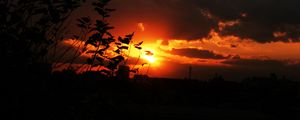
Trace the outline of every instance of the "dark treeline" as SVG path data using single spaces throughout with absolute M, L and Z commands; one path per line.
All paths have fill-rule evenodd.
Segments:
M 22 104 L 24 115 L 23 117 L 28 117 L 37 116 L 37 111 L 42 119 L 74 119 L 76 120 L 97 119 L 129 118 L 134 119 L 185 119 L 193 118 L 204 119 L 222 119 L 225 117 L 229 119 L 262 119 L 266 120 L 273 119 L 278 120 L 292 118 L 299 118 L 300 107 L 299 82 L 290 81 L 284 78 L 280 78 L 273 74 L 267 77 L 255 77 L 247 79 L 241 82 L 226 81 L 221 76 L 217 76 L 207 81 L 157 78 L 149 78 L 146 80 L 125 80 L 105 77 L 96 72 L 89 72 L 78 75 L 71 71 L 55 72 L 49 81 L 46 82 L 45 90 L 39 97 L 33 96 L 29 93 L 24 94 L 28 100 Z

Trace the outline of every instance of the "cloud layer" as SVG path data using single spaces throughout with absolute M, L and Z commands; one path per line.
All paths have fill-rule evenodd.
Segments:
M 217 54 L 212 51 L 206 50 L 202 50 L 193 48 L 189 48 L 179 49 L 174 48 L 170 51 L 167 51 L 170 53 L 176 55 L 183 56 L 191 58 L 195 58 L 210 59 L 224 59 L 227 58 L 219 54 Z
M 113 0 L 112 6 L 121 11 L 114 12 L 115 17 L 121 18 L 125 21 L 140 21 L 148 23 L 155 29 L 163 29 L 167 30 L 165 37 L 167 39 L 183 39 L 188 40 L 199 39 L 207 36 L 212 29 L 219 30 L 220 22 L 239 21 L 239 23 L 226 27 L 219 31 L 222 35 L 234 35 L 243 38 L 251 39 L 263 43 L 273 41 L 299 41 L 300 35 L 300 11 L 298 10 L 299 0 L 253 0 L 249 1 L 233 0 Z M 285 33 L 278 36 L 273 34 L 277 32 Z

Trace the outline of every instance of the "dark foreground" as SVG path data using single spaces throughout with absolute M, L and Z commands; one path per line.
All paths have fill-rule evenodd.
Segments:
M 63 73 L 56 73 L 43 82 L 39 82 L 39 86 L 28 84 L 16 84 L 15 88 L 20 88 L 9 92 L 9 98 L 11 98 L 8 116 L 13 119 L 30 119 L 53 120 L 63 119 L 64 120 L 91 120 L 114 119 L 159 119 L 165 120 L 178 119 L 186 120 L 190 119 L 209 120 L 207 119 L 232 120 L 300 120 L 300 110 L 299 83 L 290 81 L 283 78 L 278 78 L 274 76 L 248 79 L 241 82 L 229 82 L 217 77 L 207 82 L 202 81 L 190 80 L 158 79 L 138 80 L 139 81 L 108 78 L 94 74 L 76 75 L 70 71 Z

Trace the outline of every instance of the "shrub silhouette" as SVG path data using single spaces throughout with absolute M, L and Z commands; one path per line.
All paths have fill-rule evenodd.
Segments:
M 81 3 L 85 2 L 85 0 L 51 0 L 47 1 L 43 0 L 20 0 L 12 1 L 6 0 L 0 2 L 0 14 L 1 18 L 0 23 L 1 50 L 4 59 L 2 61 L 5 65 L 6 70 L 10 72 L 17 71 L 27 72 L 30 69 L 35 69 L 43 64 L 48 66 L 48 69 L 52 69 L 49 67 L 51 64 L 50 58 L 46 56 L 46 55 L 52 47 L 56 46 L 58 42 L 62 40 L 64 36 L 65 29 L 63 26 L 66 20 L 71 14 L 75 9 L 79 7 Z
M 89 34 L 88 38 L 85 42 L 83 50 L 86 55 L 87 53 L 90 57 L 86 60 L 86 63 L 90 65 L 88 71 L 92 71 L 92 68 L 101 66 L 107 68 L 100 71 L 106 74 L 110 72 L 109 76 L 112 76 L 120 64 L 125 61 L 124 65 L 125 63 L 126 65 L 125 56 L 126 58 L 126 53 L 130 48 L 130 44 L 132 43 L 132 39 L 134 35 L 134 33 L 129 34 L 123 37 L 120 36 L 116 39 L 109 30 L 114 29 L 114 27 L 109 24 L 107 20 L 108 17 L 110 17 L 110 13 L 114 11 L 115 11 L 115 9 L 111 9 L 106 7 L 110 0 L 98 0 L 92 4 L 94 8 L 94 9 L 101 18 L 96 20 L 94 25 L 91 25 L 90 21 L 91 23 L 90 17 L 83 17 L 77 20 L 78 22 L 77 26 L 82 29 L 86 29 L 88 31 L 87 34 Z M 139 42 L 141 43 L 135 44 L 135 48 L 140 49 L 142 49 L 141 46 L 143 42 Z
M 9 100 L 9 107 L 13 110 L 14 114 L 8 114 L 10 119 L 12 117 L 16 119 L 19 117 L 30 116 L 30 113 L 44 114 L 38 111 L 43 108 L 39 106 L 44 98 L 40 94 L 44 95 L 50 78 L 51 66 L 53 62 L 47 54 L 49 54 L 49 50 L 57 45 L 64 38 L 65 32 L 64 24 L 74 10 L 80 6 L 86 0 L 0 0 L 0 35 L 1 41 L 0 46 L 1 56 L 2 80 L 5 84 L 1 84 L 5 90 L 7 96 L 5 99 Z

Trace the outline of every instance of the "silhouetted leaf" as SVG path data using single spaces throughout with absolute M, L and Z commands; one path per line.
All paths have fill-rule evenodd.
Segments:
M 134 36 L 134 32 L 131 34 L 126 35 L 127 38 L 132 38 Z
M 90 45 L 88 44 L 95 46 L 93 47 L 98 47 L 96 43 L 96 40 L 91 38 L 91 37 L 85 42 L 85 46 Z
M 146 50 L 145 53 L 145 55 L 151 56 L 154 55 L 151 51 Z
M 126 38 L 122 39 L 123 38 L 119 37 L 119 41 L 125 44 L 129 44 L 130 43 L 130 39 Z M 120 38 L 121 38 L 121 39 L 120 40 Z
M 82 17 L 82 19 L 85 23 L 89 23 L 91 21 L 89 17 Z
M 106 14 L 102 16 L 105 18 L 109 17 L 111 16 Z
M 85 45 L 84 46 L 82 50 L 82 52 L 85 52 L 87 49 Z
M 119 56 L 109 59 L 113 61 L 116 63 L 118 63 L 124 60 L 125 58 L 123 56 L 119 55 Z
M 107 68 L 111 70 L 115 70 L 117 68 L 118 64 L 119 63 L 111 62 L 107 65 L 109 66 L 106 66 Z
M 117 47 L 120 49 L 128 49 L 128 46 L 120 46 L 122 47 Z
M 113 36 L 110 32 L 106 32 L 107 35 L 113 38 Z
M 117 45 L 121 45 L 121 43 L 117 42 L 114 43 Z
M 96 25 L 101 26 L 105 26 L 106 23 L 104 21 L 100 20 L 96 20 Z
M 86 28 L 86 26 L 82 24 L 77 24 L 78 27 L 82 28 Z
M 75 20 L 77 20 L 80 24 L 85 24 L 86 22 L 82 20 L 82 17 L 81 19 L 79 18 Z
M 104 16 L 108 13 L 106 12 L 102 9 L 97 7 L 98 8 L 93 9 L 96 10 L 99 15 Z
M 104 27 L 105 31 L 106 30 L 114 29 L 114 27 L 110 26 Z
M 87 61 L 88 64 L 93 64 L 93 60 L 90 58 L 88 58 Z
M 139 46 L 136 46 L 134 47 L 140 50 L 143 48 Z
M 134 44 L 134 46 L 141 46 L 143 43 L 143 41 L 139 42 L 141 43 Z
M 118 39 L 119 41 L 123 41 L 123 38 L 119 36 Z
M 97 60 L 100 62 L 103 62 L 105 60 L 102 58 L 97 56 L 96 59 Z
M 125 38 L 119 37 L 118 38 L 119 41 L 125 44 L 129 44 L 134 34 L 133 32 L 132 34 L 126 35 Z
M 121 50 L 120 52 L 120 49 L 118 49 L 113 52 L 115 52 L 119 54 L 120 54 Z
M 102 45 L 108 45 L 113 42 L 116 41 L 112 38 L 103 38 L 101 41 Z
M 74 40 L 75 39 L 79 39 L 79 36 L 77 35 L 73 35 Z
M 104 51 L 100 50 L 98 52 L 99 55 L 103 55 L 104 53 Z
M 130 72 L 137 73 L 139 70 L 139 68 L 135 68 L 135 69 L 130 70 Z
M 113 9 L 105 8 L 105 11 L 112 12 L 116 10 L 117 9 Z
M 106 5 L 104 4 L 103 4 L 100 2 L 93 2 L 92 5 L 97 7 L 102 8 Z

